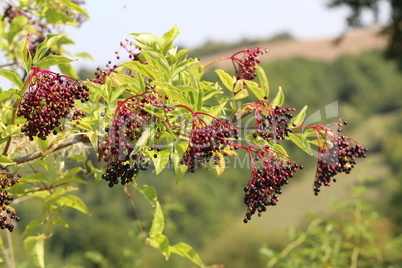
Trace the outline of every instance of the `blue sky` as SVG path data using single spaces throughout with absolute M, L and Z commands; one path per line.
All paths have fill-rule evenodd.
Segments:
M 76 65 L 103 65 L 109 60 L 114 60 L 114 51 L 119 48 L 119 42 L 125 39 L 129 33 L 137 33 L 146 32 L 160 36 L 176 24 L 181 32 L 175 44 L 187 47 L 194 47 L 200 45 L 207 40 L 235 41 L 245 38 L 267 38 L 279 33 L 286 31 L 299 39 L 312 39 L 339 35 L 346 29 L 345 19 L 349 11 L 345 8 L 330 9 L 326 7 L 327 0 L 242 0 L 205 0 L 201 1 L 179 0 L 149 0 L 145 1 L 115 0 L 86 0 L 85 8 L 91 16 L 90 20 L 77 29 L 67 28 L 66 30 L 73 38 L 77 45 L 69 50 L 76 52 L 89 52 L 97 61 L 93 63 L 81 59 Z M 382 6 L 383 14 L 387 14 L 389 8 L 384 2 Z

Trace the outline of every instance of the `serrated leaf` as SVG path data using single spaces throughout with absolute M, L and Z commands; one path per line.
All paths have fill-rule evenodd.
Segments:
M 166 54 L 172 47 L 173 42 L 180 32 L 178 26 L 176 25 L 174 25 L 174 27 L 165 33 L 163 35 L 161 39 L 161 52 L 163 55 L 167 55 Z
M 45 267 L 44 256 L 44 243 L 45 237 L 42 233 L 42 235 L 34 236 L 30 236 L 24 239 L 24 248 L 26 252 L 32 260 L 35 265 L 40 267 L 43 268 Z
M 149 232 L 149 235 L 151 238 L 159 235 L 162 234 L 162 233 L 164 229 L 164 223 L 165 225 L 163 212 L 162 210 L 159 202 L 157 200 L 156 202 L 155 211 L 152 223 L 151 228 Z
M 289 137 L 287 138 L 290 140 L 301 149 L 305 152 L 310 155 L 313 155 L 310 145 L 306 138 L 305 138 L 303 134 L 297 133 L 290 133 Z
M 171 75 L 172 79 L 177 75 L 181 73 L 182 72 L 187 69 L 194 64 L 198 62 L 198 60 L 196 59 L 189 59 L 180 63 L 175 66 L 174 67 Z
M 15 164 L 15 162 L 6 156 L 2 155 L 0 155 L 0 165 L 11 165 Z
M 261 99 L 266 96 L 267 98 L 269 95 L 270 90 L 269 86 L 269 82 L 265 72 L 263 68 L 257 65 L 257 69 L 256 70 L 257 76 L 263 97 L 258 99 Z
M 146 238 L 147 243 L 154 248 L 158 249 L 162 254 L 163 255 L 165 256 L 166 260 L 169 258 L 170 254 L 169 246 L 169 242 L 168 238 L 164 235 L 162 234 L 160 234 L 156 236 L 151 238 L 150 237 Z
M 33 63 L 36 67 L 36 63 L 38 63 L 51 47 L 54 44 L 64 36 L 64 34 L 48 34 L 43 42 L 38 45 L 36 52 L 33 59 Z
M 299 113 L 294 117 L 292 119 L 290 122 L 290 123 L 295 125 L 296 127 L 301 125 L 303 122 L 305 118 L 307 109 L 308 107 L 308 105 L 305 105 Z
M 175 254 L 179 255 L 188 259 L 200 267 L 204 267 L 204 265 L 201 259 L 194 249 L 189 245 L 183 242 L 180 242 L 173 246 L 170 246 L 170 252 Z
M 205 109 L 206 111 L 204 112 L 207 112 L 212 116 L 216 117 L 221 114 L 222 111 L 226 105 L 227 101 L 224 102 L 218 105 L 210 107 Z
M 39 220 L 35 219 L 34 219 L 27 225 L 21 237 L 24 238 L 36 231 L 42 224 Z
M 247 87 L 259 100 L 263 99 L 265 95 L 261 87 L 255 82 L 247 80 L 244 81 Z
M 121 86 L 117 88 L 112 92 L 112 93 L 110 97 L 109 103 L 113 103 L 116 100 L 126 91 L 126 87 L 125 86 Z
M 48 55 L 40 60 L 36 63 L 34 64 L 36 68 L 37 67 L 43 69 L 45 69 L 49 67 L 61 64 L 71 63 L 70 62 L 76 61 L 60 55 Z
M 0 69 L 0 75 L 7 79 L 17 86 L 20 90 L 21 89 L 23 85 L 23 81 L 22 80 L 16 71 L 12 70 L 4 69 Z
M 275 106 L 281 106 L 283 104 L 285 96 L 284 97 L 283 91 L 281 86 L 279 86 L 278 92 L 273 100 L 272 100 L 271 104 Z
M 223 70 L 221 69 L 214 70 L 217 74 L 222 83 L 229 91 L 233 92 L 236 81 L 236 78 L 232 76 L 231 76 Z

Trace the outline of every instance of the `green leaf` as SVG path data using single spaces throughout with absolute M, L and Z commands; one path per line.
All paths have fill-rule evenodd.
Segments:
M 19 52 L 19 53 L 24 65 L 25 72 L 28 73 L 30 72 L 32 63 L 32 56 L 29 49 L 28 35 L 25 39 L 20 51 Z
M 183 166 L 180 162 L 183 156 L 187 149 L 188 145 L 188 141 L 180 141 L 174 145 L 174 152 L 172 156 L 175 171 L 176 175 L 176 184 L 178 184 L 185 174 L 188 169 L 188 166 L 184 165 Z
M 68 63 L 60 63 L 62 64 L 58 64 L 58 68 L 60 69 L 61 73 L 62 73 L 67 76 L 75 79 L 79 79 L 79 77 L 75 69 Z
M 235 96 L 234 97 L 235 100 L 239 100 L 247 97 L 248 95 L 249 97 L 249 92 L 245 89 L 243 85 L 243 81 L 241 80 L 240 80 L 236 82 L 234 89 Z
M 49 146 L 51 142 L 49 139 L 43 140 L 39 138 L 35 137 L 34 140 L 38 147 L 41 152 L 45 152 L 46 150 Z M 56 142 L 59 142 L 59 140 L 56 140 Z M 67 135 L 64 135 L 64 139 L 66 136 Z
M 69 226 L 62 218 L 58 217 L 50 223 L 53 225 L 57 225 L 62 226 L 66 228 L 70 227 Z
M 155 75 L 153 75 L 155 79 L 162 79 L 165 81 L 169 81 L 171 77 L 171 72 L 170 67 L 165 57 L 161 54 L 157 52 L 148 50 L 147 51 L 143 51 L 142 54 L 148 62 L 148 66 L 150 63 L 153 68 L 154 74 Z
M 196 59 L 189 59 L 180 63 L 175 66 L 174 67 L 171 75 L 172 79 L 177 75 L 181 73 L 182 72 L 187 69 L 194 64 L 198 62 L 198 60 Z
M 279 144 L 275 142 L 271 142 L 269 143 L 271 148 L 271 149 L 277 152 L 279 152 L 279 156 L 288 157 L 288 155 L 285 149 Z
M 44 247 L 45 235 L 41 235 L 35 236 L 31 236 L 27 237 L 24 241 L 24 248 L 26 252 L 32 260 L 36 266 L 43 268 L 45 267 L 44 256 Z
M 283 87 L 279 86 L 278 92 L 275 97 L 272 101 L 271 104 L 275 106 L 281 106 L 283 104 L 284 100 L 284 95 L 282 89 L 282 88 Z
M 158 46 L 159 40 L 159 38 L 154 35 L 147 33 L 133 33 L 130 35 L 134 36 L 135 40 L 139 43 L 135 43 L 136 46 L 147 50 L 153 50 L 157 51 L 159 48 L 159 44 Z
M 169 242 L 168 238 L 164 235 L 162 234 L 160 234 L 156 236 L 151 238 L 146 238 L 147 243 L 151 246 L 157 249 L 165 256 L 166 260 L 169 258 L 170 254 L 169 246 Z
M 156 175 L 160 174 L 169 162 L 170 150 L 162 150 L 158 152 L 152 151 L 148 151 L 148 153 L 150 156 L 150 157 L 152 160 L 155 167 L 155 171 Z M 155 159 L 154 155 L 158 156 Z
M 269 82 L 265 72 L 263 68 L 257 65 L 256 74 L 257 72 L 257 77 L 259 81 L 259 87 L 260 85 L 262 95 L 263 95 L 261 99 L 266 96 L 267 98 L 269 95 L 270 90 L 269 83 Z
M 42 224 L 39 220 L 35 219 L 34 219 L 27 225 L 21 237 L 24 238 L 36 231 Z
M 308 107 L 308 105 L 305 105 L 295 117 L 294 116 L 290 122 L 292 125 L 293 123 L 295 127 L 300 126 L 303 122 L 305 118 L 307 109 Z
M 204 267 L 204 263 L 203 265 L 201 258 L 199 256 L 191 246 L 183 242 L 180 242 L 173 246 L 170 246 L 170 252 L 179 255 L 188 259 L 200 267 Z
M 251 90 L 251 91 L 259 100 L 263 99 L 265 95 L 261 87 L 255 82 L 247 80 L 244 81 L 249 90 Z
M 151 228 L 149 232 L 149 235 L 151 238 L 159 235 L 162 234 L 162 233 L 164 229 L 164 223 L 165 225 L 163 212 L 162 210 L 159 202 L 157 200 L 156 202 L 156 206 Z
M 236 83 L 236 78 L 231 76 L 223 70 L 222 69 L 218 69 L 214 71 L 218 74 L 218 76 L 222 83 L 229 91 L 233 92 L 235 83 Z
M 62 64 L 70 63 L 71 62 L 76 61 L 60 55 L 49 55 L 45 57 L 44 57 L 34 64 L 36 68 L 37 67 L 43 69 L 45 69 L 51 66 Z
M 86 214 L 90 214 L 88 209 L 82 200 L 78 197 L 74 195 L 65 195 L 67 196 L 62 196 L 57 199 L 56 202 L 59 205 L 63 207 L 65 207 L 64 206 L 73 208 L 81 212 Z
M 286 138 L 292 141 L 292 142 L 305 152 L 310 155 L 314 155 L 313 154 L 311 150 L 310 144 L 307 140 L 303 134 L 299 133 L 290 133 L 289 137 Z
M 36 52 L 33 59 L 33 63 L 36 67 L 36 63 L 37 63 L 45 56 L 47 52 L 51 47 L 53 45 L 58 41 L 65 35 L 63 34 L 48 34 L 43 42 L 38 45 Z
M 23 81 L 22 80 L 16 71 L 12 70 L 4 69 L 0 69 L 0 75 L 7 79 L 17 86 L 20 90 L 21 89 L 23 85 Z
M 126 90 L 126 86 L 121 86 L 117 88 L 112 92 L 112 93 L 110 97 L 109 103 L 112 103 L 120 97 L 121 97 L 121 96 Z
M 157 200 L 157 196 L 155 188 L 151 186 L 146 185 L 142 185 L 142 186 L 138 188 L 138 187 L 134 185 L 135 188 L 139 190 L 144 197 L 150 202 L 152 206 L 156 206 Z
M 0 155 L 0 165 L 11 165 L 16 164 L 15 162 L 6 156 L 2 155 Z
M 176 25 L 174 25 L 174 27 L 164 34 L 161 39 L 162 42 L 161 47 L 161 53 L 164 55 L 166 55 L 169 50 L 173 48 L 172 47 L 173 42 L 180 32 L 178 26 Z

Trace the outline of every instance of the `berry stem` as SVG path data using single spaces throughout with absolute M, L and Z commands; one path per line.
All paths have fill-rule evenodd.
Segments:
M 211 65 L 215 63 L 223 60 L 232 59 L 232 57 L 223 57 L 218 59 L 217 59 L 210 62 L 203 66 L 203 68 L 204 70 Z

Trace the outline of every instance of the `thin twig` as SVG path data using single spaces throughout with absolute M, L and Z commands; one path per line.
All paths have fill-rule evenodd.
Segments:
M 89 138 L 82 134 L 66 140 L 58 145 L 52 152 L 57 151 L 78 143 L 85 143 L 90 142 Z M 43 156 L 43 152 L 38 151 L 31 154 L 13 159 L 12 160 L 16 163 L 12 165 L 25 163 L 41 157 Z M 0 164 L 0 169 L 2 169 L 6 167 L 7 166 L 1 165 Z
M 124 191 L 128 198 L 129 198 L 131 205 L 132 206 L 136 216 L 138 225 L 140 231 L 143 235 L 144 233 L 138 213 L 132 196 L 128 189 L 127 185 L 124 185 Z

